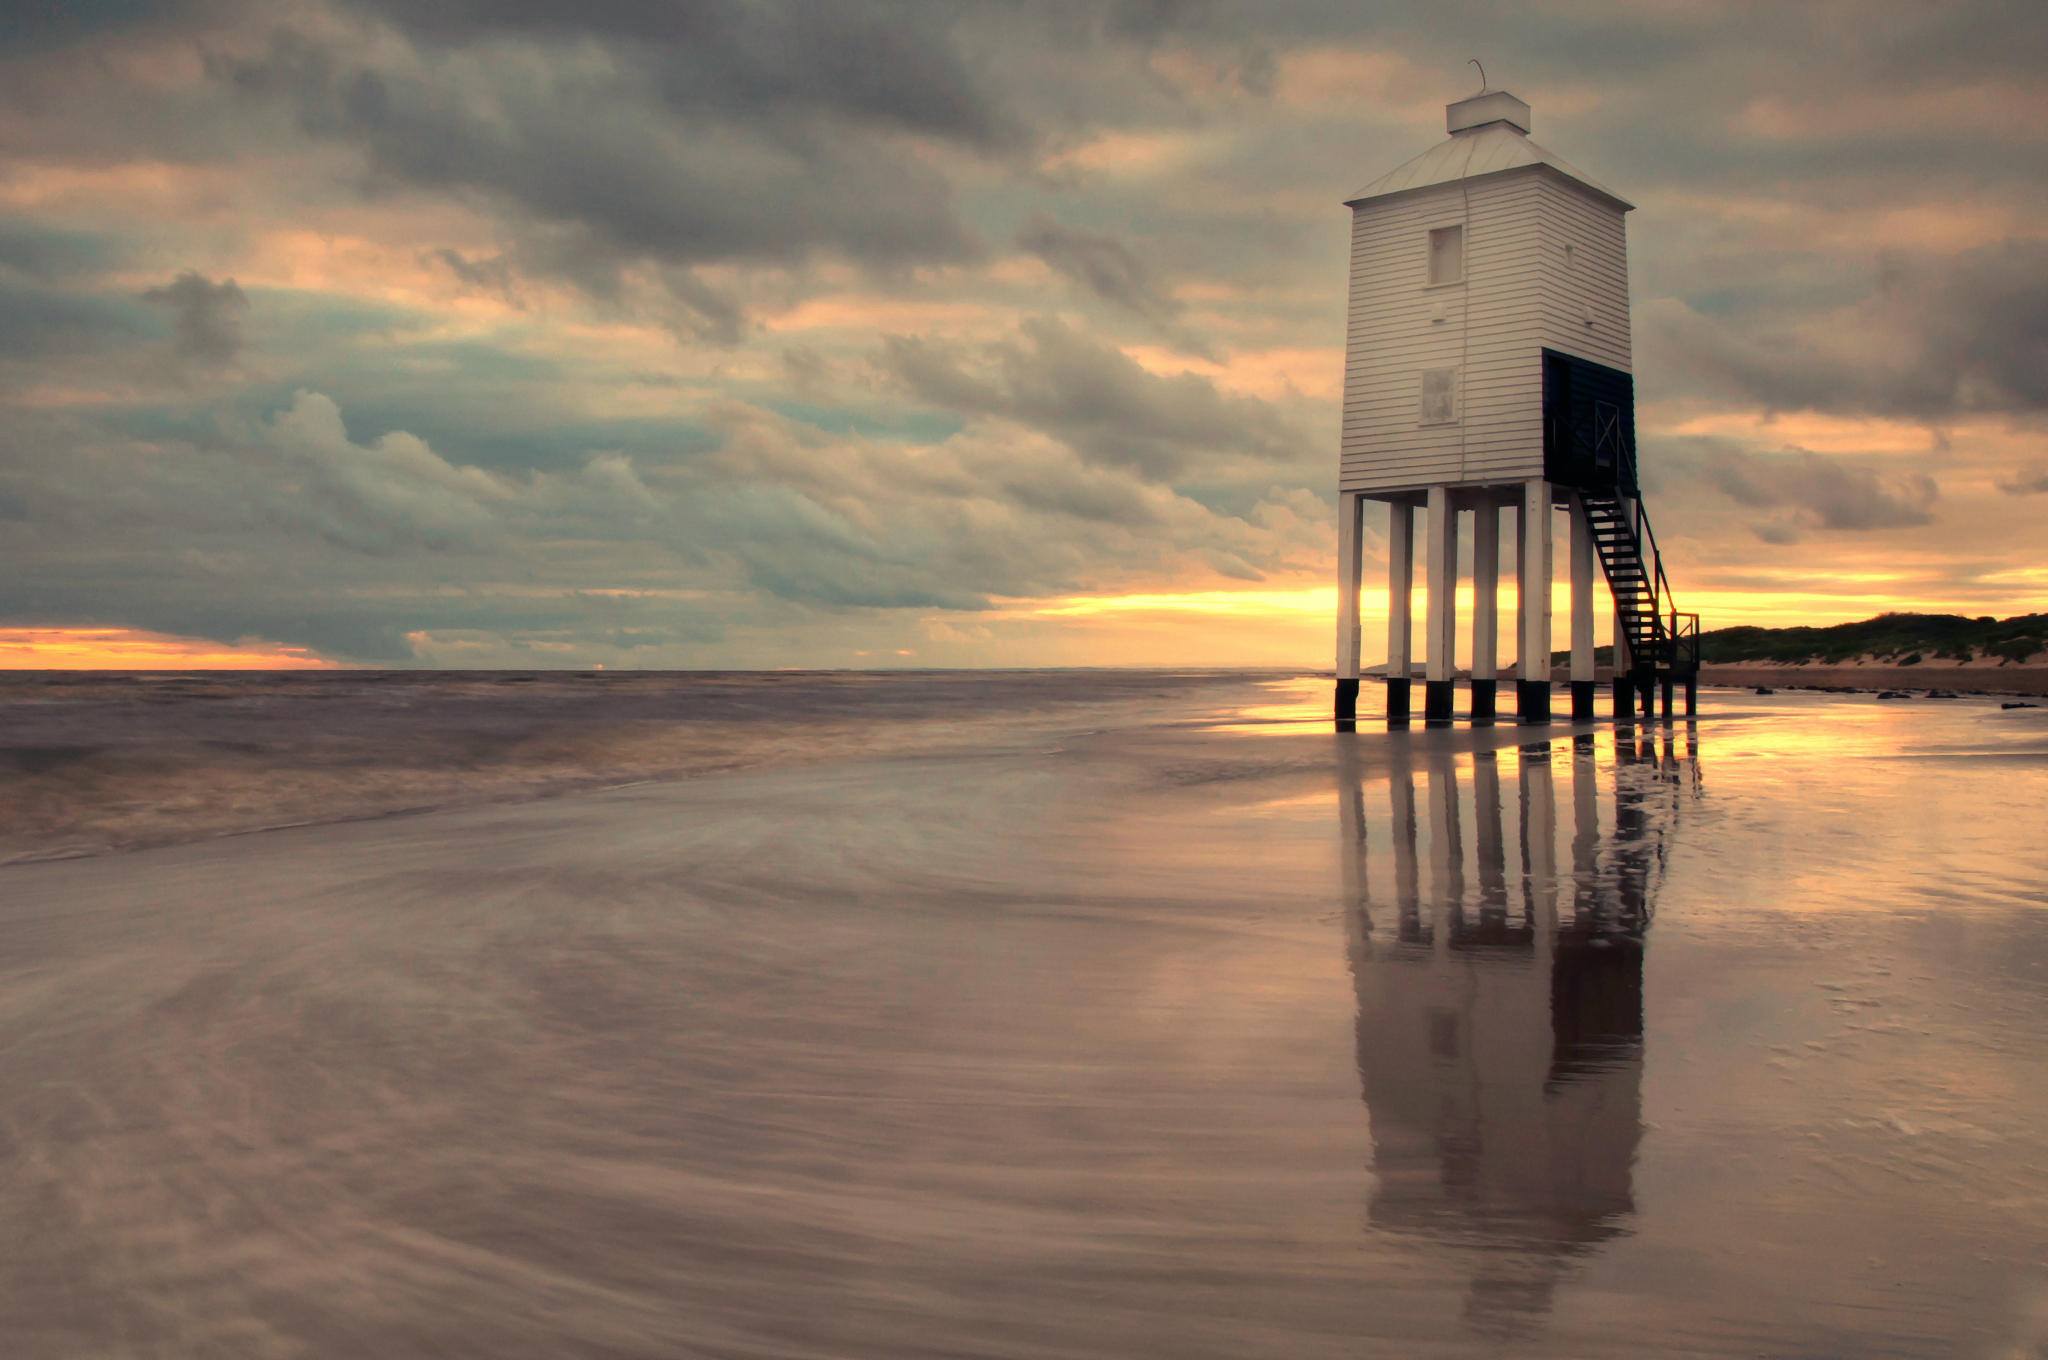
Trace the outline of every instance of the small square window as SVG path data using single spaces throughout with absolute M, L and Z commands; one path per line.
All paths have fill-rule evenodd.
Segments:
M 1458 419 L 1458 370 L 1454 368 L 1440 368 L 1421 371 L 1420 423 L 1425 425 L 1455 423 Z
M 1431 230 L 1429 236 L 1428 282 L 1432 285 L 1456 283 L 1462 281 L 1462 226 L 1450 226 Z

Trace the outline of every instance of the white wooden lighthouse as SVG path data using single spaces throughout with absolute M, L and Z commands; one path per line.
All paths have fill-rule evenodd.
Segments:
M 1447 106 L 1448 139 L 1354 194 L 1341 473 L 1337 717 L 1354 719 L 1360 672 L 1359 596 L 1365 502 L 1389 507 L 1388 717 L 1403 722 L 1410 713 L 1413 559 L 1417 509 L 1424 512 L 1426 720 L 1447 723 L 1453 716 L 1460 519 L 1472 516 L 1471 717 L 1476 723 L 1494 720 L 1499 646 L 1497 613 L 1502 511 L 1512 512 L 1518 608 L 1513 637 L 1522 721 L 1549 721 L 1553 510 L 1570 511 L 1572 692 L 1575 719 L 1593 717 L 1593 562 L 1605 567 L 1616 609 L 1616 713 L 1631 712 L 1634 687 L 1685 672 L 1661 579 L 1637 505 L 1625 219 L 1632 205 L 1530 139 L 1531 107 L 1507 91 L 1489 90 Z

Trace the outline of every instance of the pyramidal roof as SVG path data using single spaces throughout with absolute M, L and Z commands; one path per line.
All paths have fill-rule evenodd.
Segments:
M 1345 200 L 1348 207 L 1378 197 L 1540 165 L 1630 211 L 1634 206 L 1529 138 L 1530 106 L 1507 92 L 1491 91 L 1447 106 L 1447 124 L 1452 132 L 1449 139 L 1372 182 Z

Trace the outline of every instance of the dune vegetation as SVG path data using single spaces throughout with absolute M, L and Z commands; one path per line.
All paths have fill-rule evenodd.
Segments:
M 1740 625 L 1701 633 L 1701 658 L 1705 665 L 1730 665 L 1748 662 L 1839 665 L 1865 658 L 1897 667 L 1927 662 L 1995 659 L 2001 664 L 2024 664 L 2027 658 L 2048 649 L 2048 614 L 2029 614 L 2003 619 L 1954 615 L 1888 612 L 1866 620 L 1823 627 L 1771 628 Z M 1596 652 L 1599 665 L 1611 664 L 1611 648 L 1603 647 Z M 1554 652 L 1556 664 L 1568 663 L 1569 651 Z

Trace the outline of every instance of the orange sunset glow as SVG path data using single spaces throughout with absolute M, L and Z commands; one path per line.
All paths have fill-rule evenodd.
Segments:
M 338 668 L 338 663 L 308 654 L 306 649 L 244 639 L 231 647 L 209 640 L 122 629 L 68 628 L 0 628 L 0 668 L 70 670 L 285 670 Z

